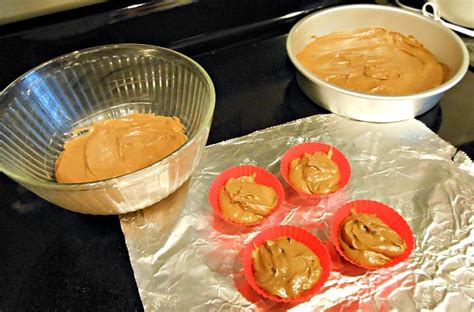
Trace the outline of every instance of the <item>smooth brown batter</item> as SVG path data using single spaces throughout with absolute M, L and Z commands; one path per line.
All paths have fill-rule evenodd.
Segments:
M 347 257 L 353 261 L 362 265 L 372 267 L 382 266 L 394 258 L 403 254 L 407 247 L 405 242 L 395 231 L 390 228 L 381 220 L 374 215 L 366 214 L 358 214 L 353 211 L 351 215 L 345 219 L 340 228 L 339 235 L 339 241 Z
M 309 194 L 326 194 L 334 191 L 338 189 L 338 185 L 340 174 L 337 164 L 331 159 L 332 155 L 332 150 L 330 150 L 328 154 L 321 152 L 316 152 L 313 154 L 309 154 L 305 153 L 303 157 L 294 159 L 290 162 L 289 175 L 289 181 L 294 187 L 303 192 Z
M 221 189 L 220 193 L 219 202 L 220 208 L 225 217 L 234 222 L 241 224 L 249 224 L 259 222 L 266 216 L 270 214 L 277 203 L 278 199 L 277 195 L 274 189 L 265 185 L 259 184 L 255 182 L 255 173 L 251 176 L 244 176 L 237 178 L 232 178 L 227 181 L 225 186 Z
M 269 240 L 256 249 L 252 254 L 253 262 L 254 276 L 258 285 L 268 293 L 284 298 L 292 298 L 298 296 L 303 292 L 310 289 L 320 278 L 322 270 L 318 257 L 305 245 L 288 237 L 281 237 L 274 240 Z
M 86 129 L 78 129 L 73 132 L 87 131 L 86 133 L 66 142 L 63 151 L 56 162 L 56 179 L 58 183 L 75 183 L 99 181 L 123 175 L 143 168 L 164 158 L 182 146 L 188 139 L 184 132 L 184 127 L 178 118 L 174 117 L 156 116 L 152 114 L 134 114 L 118 119 L 111 119 L 99 122 Z
M 297 55 L 298 60 L 308 69 L 323 79 L 338 86 L 359 92 L 383 95 L 407 95 L 435 88 L 444 82 L 447 78 L 449 70 L 444 64 L 440 64 L 431 52 L 426 49 L 415 38 L 381 28 L 374 27 L 334 33 L 317 38 L 305 47 L 303 51 Z

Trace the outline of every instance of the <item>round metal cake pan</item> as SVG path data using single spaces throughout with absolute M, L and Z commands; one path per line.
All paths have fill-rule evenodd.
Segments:
M 445 92 L 457 84 L 463 77 L 468 69 L 469 57 L 467 49 L 462 41 L 455 33 L 439 24 L 419 14 L 392 7 L 379 5 L 346 5 L 316 12 L 299 21 L 291 30 L 287 39 L 286 46 L 289 57 L 297 70 L 296 78 L 301 89 L 312 101 L 334 113 L 353 119 L 372 122 L 392 122 L 410 119 L 427 111 L 439 102 Z M 309 43 L 316 37 L 336 32 L 352 30 L 365 27 L 380 27 L 414 37 L 426 47 L 441 62 L 447 65 L 450 70 L 450 75 L 446 81 L 438 87 L 419 93 L 401 96 L 386 96 L 367 94 L 353 91 L 339 87 L 320 78 L 302 65 L 296 56 Z

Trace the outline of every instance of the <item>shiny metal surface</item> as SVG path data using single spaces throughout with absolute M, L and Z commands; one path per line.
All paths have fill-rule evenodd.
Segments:
M 0 94 L 0 170 L 13 179 L 39 196 L 61 207 L 78 212 L 94 214 L 115 214 L 133 211 L 146 207 L 162 199 L 174 191 L 186 181 L 197 165 L 208 135 L 215 104 L 215 94 L 213 84 L 206 72 L 194 61 L 179 53 L 155 46 L 130 44 L 97 47 L 70 53 L 43 64 L 17 79 Z M 65 141 L 69 139 L 73 128 L 84 127 L 101 120 L 125 116 L 132 113 L 148 113 L 179 117 L 185 126 L 189 141 L 166 158 L 145 168 L 117 178 L 91 183 L 67 184 L 57 184 L 54 179 L 55 163 Z
M 469 61 L 468 51 L 462 41 L 454 32 L 419 14 L 392 7 L 376 5 L 348 5 L 319 11 L 303 19 L 294 26 L 287 37 L 287 51 L 290 59 L 297 69 L 297 80 L 301 89 L 311 100 L 334 113 L 354 119 L 375 122 L 391 122 L 405 120 L 419 115 L 427 111 L 437 103 L 446 91 L 458 83 L 463 77 L 468 69 Z M 413 36 L 435 55 L 439 61 L 448 65 L 451 71 L 451 76 L 446 82 L 436 88 L 412 95 L 402 96 L 380 96 L 360 93 L 341 88 L 329 83 L 313 74 L 297 60 L 296 55 L 312 40 L 311 36 L 325 35 L 333 32 L 349 30 L 373 26 L 378 26 L 394 31 Z
M 332 114 L 317 115 L 207 147 L 195 173 L 180 189 L 161 202 L 143 210 L 121 216 L 121 223 L 142 302 L 146 311 L 230 311 L 270 310 L 315 311 L 326 310 L 339 311 L 360 309 L 364 311 L 383 310 L 411 311 L 426 309 L 469 311 L 474 303 L 472 284 L 474 278 L 473 259 L 474 229 L 474 165 L 466 155 L 438 137 L 419 121 L 411 120 L 397 123 L 379 124 L 352 121 Z M 263 224 L 251 229 L 236 229 L 214 217 L 207 200 L 208 187 L 219 173 L 230 166 L 241 164 L 252 164 L 260 166 L 278 175 L 280 157 L 289 147 L 305 141 L 321 141 L 336 146 L 346 155 L 351 163 L 353 175 L 347 188 L 331 197 L 318 201 L 304 200 L 285 184 L 286 197 L 282 207 Z M 272 225 L 291 224 L 307 229 L 326 243 L 332 257 L 332 272 L 323 289 L 309 301 L 296 306 L 273 303 L 260 297 L 250 289 L 243 277 L 241 259 L 244 247 L 259 232 Z M 416 243 L 415 249 L 408 260 L 388 269 L 368 271 L 350 265 L 338 256 L 331 242 L 329 227 L 335 209 L 351 199 L 373 199 L 390 205 L 404 217 L 414 232 Z

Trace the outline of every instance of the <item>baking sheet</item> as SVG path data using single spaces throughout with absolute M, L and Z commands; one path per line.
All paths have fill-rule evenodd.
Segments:
M 440 138 L 419 121 L 413 120 L 388 124 L 375 124 L 353 121 L 331 114 L 317 115 L 207 147 L 196 171 L 188 182 L 172 195 L 159 203 L 140 211 L 122 216 L 121 223 L 142 302 L 146 311 L 226 311 L 271 310 L 314 311 L 323 310 L 338 311 L 358 309 L 415 311 L 421 309 L 470 311 L 474 303 L 474 216 L 474 165 L 468 157 Z M 216 218 L 207 200 L 207 190 L 213 179 L 223 170 L 233 165 L 252 164 L 265 168 L 278 176 L 280 157 L 289 147 L 307 141 L 320 141 L 334 145 L 348 157 L 352 167 L 351 181 L 344 190 L 320 201 L 302 199 L 283 182 L 286 191 L 284 204 L 268 221 L 257 227 L 243 230 L 229 225 Z M 241 262 L 243 248 L 257 233 L 270 226 L 279 224 L 293 224 L 305 228 L 326 242 L 332 258 L 332 272 L 323 289 L 309 301 L 298 305 L 289 305 L 274 303 L 260 297 L 249 288 L 243 276 Z M 371 199 L 387 203 L 403 215 L 412 228 L 416 239 L 416 246 L 409 260 L 388 269 L 367 271 L 348 264 L 339 257 L 329 239 L 329 224 L 334 210 L 343 203 L 352 199 Z

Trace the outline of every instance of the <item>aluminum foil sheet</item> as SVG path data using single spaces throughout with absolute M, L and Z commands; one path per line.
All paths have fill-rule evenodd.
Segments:
M 121 223 L 140 295 L 146 311 L 218 311 L 283 310 L 301 311 L 388 310 L 413 311 L 420 309 L 446 311 L 472 311 L 474 303 L 474 216 L 474 164 L 465 154 L 456 153 L 456 148 L 441 139 L 421 123 L 415 120 L 389 124 L 375 124 L 352 121 L 335 115 L 317 115 L 207 147 L 198 167 L 190 180 L 176 192 L 159 203 L 140 211 L 122 216 Z M 285 184 L 286 196 L 284 204 L 268 221 L 257 227 L 241 230 L 227 224 L 215 217 L 207 199 L 208 188 L 213 179 L 226 168 L 240 164 L 253 164 L 266 168 L 278 176 L 280 157 L 289 147 L 307 141 L 320 141 L 335 145 L 349 158 L 352 168 L 352 178 L 347 188 L 321 201 L 303 200 Z M 250 289 L 243 276 L 241 260 L 243 249 L 257 233 L 268 227 L 280 224 L 293 224 L 309 230 L 326 243 L 332 257 L 332 272 L 323 289 L 309 301 L 298 305 L 279 304 L 264 299 Z M 343 203 L 352 199 L 372 199 L 387 203 L 404 216 L 416 236 L 416 247 L 408 260 L 388 269 L 368 271 L 349 264 L 340 258 L 329 240 L 329 225 L 334 211 Z

